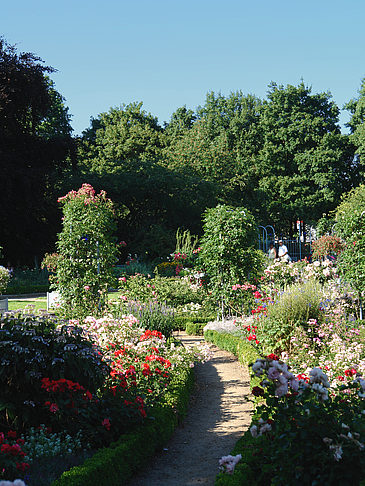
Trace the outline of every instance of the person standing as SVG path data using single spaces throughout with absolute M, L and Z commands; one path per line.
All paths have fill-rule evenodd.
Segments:
M 269 260 L 269 264 L 272 264 L 277 257 L 277 254 L 276 249 L 272 243 L 269 245 L 268 256 Z

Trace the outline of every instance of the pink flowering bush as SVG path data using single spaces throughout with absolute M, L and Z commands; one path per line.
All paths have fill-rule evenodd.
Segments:
M 328 315 L 326 320 L 321 323 L 315 320 L 308 321 L 307 327 L 297 328 L 292 336 L 287 361 L 294 369 L 307 371 L 310 367 L 315 366 L 319 367 L 325 371 L 329 378 L 332 384 L 340 384 L 347 381 L 349 375 L 348 370 L 352 369 L 362 374 L 365 374 L 365 345 L 364 340 L 361 336 L 363 332 L 362 326 L 356 323 L 356 321 L 351 322 L 334 315 Z

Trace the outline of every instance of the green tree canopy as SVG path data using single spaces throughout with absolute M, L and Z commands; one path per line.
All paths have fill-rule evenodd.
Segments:
M 347 125 L 351 131 L 351 140 L 356 148 L 356 152 L 358 159 L 357 161 L 360 165 L 363 173 L 365 162 L 365 77 L 361 83 L 359 91 L 359 95 L 357 99 L 353 99 L 345 105 L 345 109 L 347 109 L 352 115 L 350 120 Z
M 163 134 L 156 118 L 142 109 L 142 103 L 131 103 L 117 108 L 112 108 L 107 112 L 102 113 L 96 118 L 91 118 L 91 127 L 86 129 L 83 133 L 79 156 L 83 166 L 88 170 L 99 173 L 108 172 L 115 172 L 121 169 L 128 168 L 128 164 L 137 160 L 146 161 L 153 161 L 157 160 L 163 145 Z
M 346 136 L 341 135 L 338 123 L 339 109 L 331 99 L 331 95 L 327 93 L 312 94 L 311 89 L 302 82 L 297 86 L 279 86 L 273 83 L 269 86 L 268 98 L 263 104 L 259 126 L 263 139 L 257 160 L 258 176 L 258 187 L 265 210 L 265 219 L 283 231 L 290 232 L 295 220 L 300 219 L 313 223 L 325 212 L 335 208 L 343 191 L 350 189 L 358 173 L 353 164 L 353 148 Z
M 335 228 L 336 234 L 342 238 L 345 242 L 345 247 L 339 257 L 338 266 L 339 270 L 345 281 L 351 285 L 361 299 L 363 299 L 365 288 L 365 186 L 362 184 L 344 196 L 342 201 L 336 211 L 336 223 Z

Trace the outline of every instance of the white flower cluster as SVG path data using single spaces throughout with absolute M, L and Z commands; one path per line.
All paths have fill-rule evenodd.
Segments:
M 242 456 L 243 455 L 239 454 L 235 456 L 230 455 L 226 456 L 223 456 L 219 461 L 220 470 L 227 472 L 228 474 L 232 474 L 234 471 L 236 465 L 242 458 Z
M 105 348 L 112 342 L 120 344 L 137 343 L 142 330 L 139 326 L 139 322 L 137 318 L 131 314 L 129 315 L 122 315 L 121 318 L 116 319 L 111 316 L 105 316 L 99 319 L 92 316 L 87 317 L 81 325 L 77 321 L 77 325 L 83 328 L 86 332 L 90 334 L 100 347 Z
M 312 389 L 316 392 L 318 397 L 323 401 L 328 399 L 328 389 L 330 386 L 327 375 L 319 368 L 314 368 L 309 372 L 310 378 L 309 382 Z
M 202 306 L 198 303 L 191 302 L 179 309 L 180 312 L 185 313 L 190 313 L 197 314 L 201 308 Z
M 258 427 L 257 425 L 253 425 L 250 429 L 250 432 L 253 438 L 255 438 L 262 435 L 267 432 L 271 431 L 272 427 L 271 428 L 271 424 L 268 423 L 261 418 L 260 418 L 258 423 Z
M 237 333 L 238 329 L 237 325 L 236 324 L 236 319 L 224 319 L 226 320 L 221 320 L 211 321 L 207 323 L 203 330 L 204 332 L 207 330 L 213 330 L 218 332 L 227 333 L 233 333 L 231 334 Z

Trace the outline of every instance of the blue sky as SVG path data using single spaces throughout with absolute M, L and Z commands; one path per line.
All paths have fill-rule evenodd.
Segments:
M 232 91 L 238 90 L 265 98 L 268 84 L 272 81 L 282 84 L 298 84 L 302 79 L 315 92 L 330 91 L 340 109 L 349 99 L 357 96 L 361 80 L 365 75 L 365 2 L 361 0 L 316 0 L 300 1 L 194 0 L 103 0 L 64 0 L 60 2 L 40 0 L 17 0 L 2 7 L 0 32 L 10 44 L 17 44 L 18 50 L 33 52 L 59 71 L 51 76 L 58 90 L 64 97 L 72 115 L 72 125 L 77 135 L 89 126 L 90 118 L 114 106 L 142 100 L 144 109 L 158 117 L 161 124 L 170 119 L 172 113 L 183 104 L 193 109 L 204 103 L 206 93 L 211 90 L 227 95 Z M 342 127 L 349 117 L 345 111 L 340 118 Z

